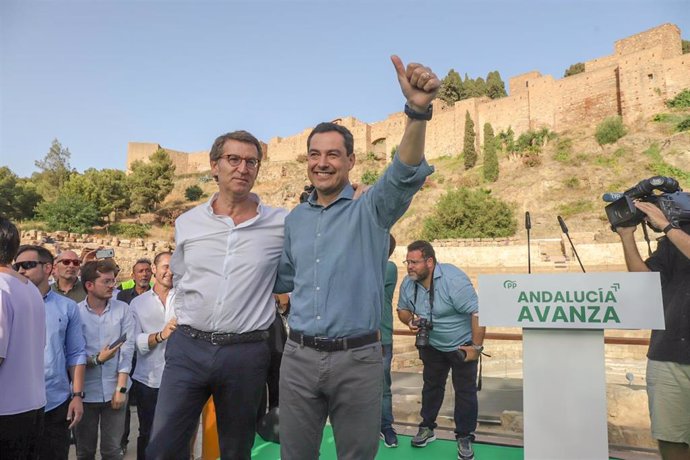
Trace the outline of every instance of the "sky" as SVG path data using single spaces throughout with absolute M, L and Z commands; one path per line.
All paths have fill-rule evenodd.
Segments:
M 353 116 L 365 122 L 375 122 L 403 109 L 404 102 L 389 56 L 397 53 L 405 63 L 415 60 L 431 67 L 441 78 L 452 68 L 475 79 L 497 69 L 507 85 L 510 77 L 534 70 L 560 78 L 571 64 L 612 54 L 615 41 L 670 21 L 680 27 L 684 39 L 690 39 L 690 0 L 604 0 L 478 1 L 444 0 L 252 1 L 0 0 L 0 166 L 6 166 L 23 178 L 38 170 L 33 163 L 46 155 L 54 138 L 71 151 L 71 165 L 81 172 L 88 168 L 126 168 L 127 142 L 155 142 L 167 148 L 189 152 L 207 150 L 219 134 L 245 128 L 266 143 L 275 136 L 286 137 L 338 117 Z

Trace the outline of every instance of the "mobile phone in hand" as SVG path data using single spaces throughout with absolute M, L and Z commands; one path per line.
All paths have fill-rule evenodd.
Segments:
M 108 349 L 112 349 L 125 342 L 126 340 L 126 334 L 121 335 L 119 338 L 109 345 Z

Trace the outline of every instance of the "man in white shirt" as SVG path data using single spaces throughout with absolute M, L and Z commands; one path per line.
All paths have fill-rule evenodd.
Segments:
M 177 330 L 168 340 L 165 364 L 151 436 L 147 450 L 147 459 L 187 459 L 189 443 L 196 429 L 201 410 L 210 396 L 214 397 L 221 457 L 236 460 L 250 459 L 255 430 L 256 416 L 266 377 L 271 353 L 265 340 L 276 313 L 272 291 L 282 250 L 285 210 L 267 207 L 251 191 L 259 171 L 262 154 L 260 142 L 247 131 L 236 131 L 218 137 L 210 150 L 210 167 L 219 189 L 209 201 L 194 208 L 178 218 L 175 225 L 177 247 L 171 260 L 176 295 L 173 304 L 178 320 Z
M 137 460 L 145 460 L 145 452 L 149 439 L 162 375 L 165 363 L 165 355 L 166 341 L 177 327 L 171 300 L 174 294 L 170 266 L 171 252 L 161 252 L 155 256 L 152 271 L 155 281 L 153 288 L 135 297 L 130 303 L 130 307 L 135 320 L 135 335 L 137 358 L 137 365 L 132 376 L 133 384 L 133 389 L 137 394 L 137 411 L 139 422 L 139 434 L 137 442 Z

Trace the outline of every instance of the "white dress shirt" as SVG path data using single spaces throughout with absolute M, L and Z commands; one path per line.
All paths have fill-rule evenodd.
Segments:
M 131 300 L 130 308 L 135 320 L 135 334 L 137 358 L 137 363 L 132 378 L 151 388 L 159 388 L 165 364 L 165 351 L 167 340 L 150 349 L 148 344 L 149 334 L 161 332 L 169 320 L 175 316 L 173 307 L 174 295 L 174 288 L 167 294 L 165 306 L 153 289 L 151 289 Z
M 209 201 L 194 208 L 180 216 L 175 222 L 176 248 L 170 261 L 177 293 L 173 304 L 180 325 L 187 325 L 203 331 L 240 333 L 269 328 L 275 317 L 275 305 L 272 295 L 278 264 L 283 248 L 285 209 L 264 206 L 257 195 L 251 193 L 250 198 L 257 203 L 258 215 L 236 226 L 229 216 L 215 215 L 211 205 L 217 197 L 215 193 Z

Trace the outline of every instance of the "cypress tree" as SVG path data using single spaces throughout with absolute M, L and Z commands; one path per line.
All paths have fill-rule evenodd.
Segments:
M 477 159 L 477 153 L 475 147 L 475 139 L 474 124 L 471 118 L 469 111 L 466 111 L 465 129 L 464 138 L 464 147 L 463 152 L 465 169 L 469 169 L 475 166 Z
M 485 180 L 492 182 L 496 182 L 499 175 L 499 168 L 496 147 L 496 143 L 493 129 L 490 123 L 485 123 L 484 128 L 484 168 L 483 173 Z

